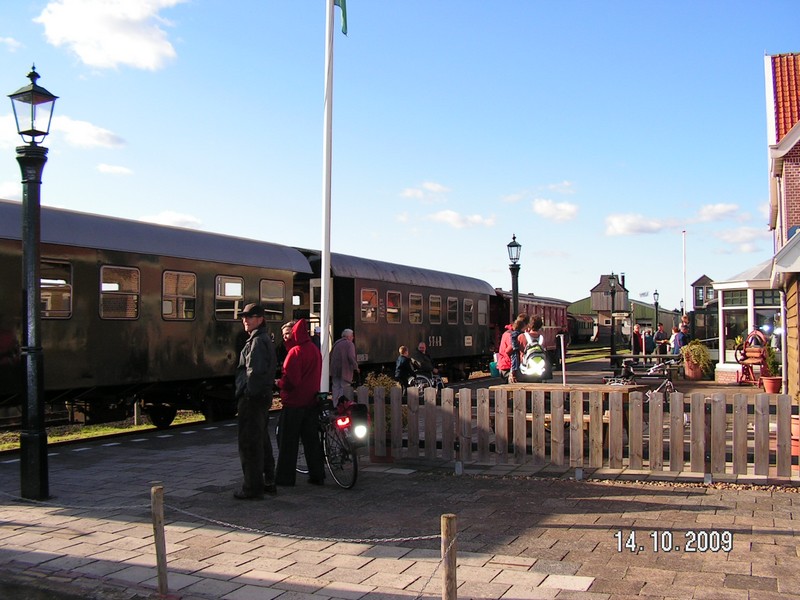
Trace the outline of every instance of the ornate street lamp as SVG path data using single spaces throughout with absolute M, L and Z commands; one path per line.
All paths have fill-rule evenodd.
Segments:
M 614 367 L 615 345 L 615 332 L 616 328 L 615 307 L 616 285 L 616 275 L 612 272 L 608 279 L 609 289 L 610 287 L 611 303 L 611 333 L 610 346 L 611 366 Z
M 684 308 L 684 301 L 682 298 L 680 301 L 680 308 L 681 316 L 685 315 Z
M 512 279 L 512 305 L 513 309 L 512 322 L 519 313 L 519 303 L 518 278 L 520 267 L 519 262 L 521 251 L 521 244 L 517 243 L 515 233 L 507 247 L 509 259 L 511 263 L 509 266 Z
M 25 402 L 20 439 L 21 473 L 21 496 L 30 499 L 45 499 L 49 497 L 47 457 L 47 435 L 44 425 L 43 356 L 40 338 L 40 199 L 41 177 L 47 158 L 48 149 L 38 144 L 48 135 L 56 96 L 37 84 L 39 77 L 34 66 L 28 76 L 31 82 L 10 95 L 18 133 L 27 145 L 17 147 L 16 152 L 22 175 L 23 194 L 22 199 L 22 260 L 24 305 L 22 354 L 25 361 Z
M 655 324 L 656 328 L 658 326 L 659 318 L 659 294 L 657 290 L 658 289 L 656 289 L 653 294 L 655 313 Z

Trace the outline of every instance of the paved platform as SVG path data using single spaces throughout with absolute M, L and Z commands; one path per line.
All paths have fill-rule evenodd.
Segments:
M 464 474 L 455 476 L 450 465 L 413 461 L 364 465 L 355 489 L 344 491 L 331 483 L 313 487 L 300 478 L 295 488 L 280 488 L 278 496 L 259 502 L 236 501 L 231 495 L 240 477 L 233 424 L 199 426 L 127 437 L 119 440 L 53 448 L 49 461 L 51 499 L 45 504 L 19 500 L 19 464 L 13 455 L 0 457 L 0 582 L 0 597 L 12 600 L 12 582 L 68 597 L 134 599 L 158 598 L 150 502 L 151 486 L 160 481 L 165 492 L 169 598 L 245 600 L 250 598 L 287 600 L 441 598 L 440 519 L 446 512 L 457 515 L 458 598 L 528 599 L 537 598 L 629 599 L 644 598 L 763 599 L 800 598 L 800 560 L 797 549 L 800 512 L 800 496 L 793 486 L 702 485 L 664 473 L 666 480 L 648 482 L 573 480 L 574 472 L 549 470 L 534 472 L 527 467 L 467 465 Z M 585 471 L 586 477 L 610 475 Z

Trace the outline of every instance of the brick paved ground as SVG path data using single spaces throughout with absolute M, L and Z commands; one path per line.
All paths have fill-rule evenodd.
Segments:
M 262 502 L 237 502 L 231 497 L 239 476 L 234 427 L 198 428 L 128 437 L 118 442 L 56 448 L 50 459 L 50 505 L 19 502 L 19 463 L 7 456 L 0 458 L 0 578 L 86 598 L 149 598 L 158 596 L 149 501 L 152 481 L 164 482 L 170 593 L 172 598 L 279 599 L 441 598 L 438 533 L 442 513 L 457 514 L 458 598 L 583 598 L 587 599 L 668 598 L 739 599 L 800 598 L 800 564 L 796 538 L 799 495 L 793 487 L 704 486 L 677 482 L 645 483 L 570 480 L 571 472 L 549 472 L 547 477 L 531 477 L 529 468 L 467 466 L 464 476 L 454 476 L 450 467 L 420 461 L 366 466 L 354 490 L 308 485 L 303 481 Z M 730 532 L 734 542 L 731 551 L 687 552 L 687 534 L 718 544 L 721 532 Z M 669 552 L 654 551 L 651 532 L 670 537 Z M 0 597 L 13 598 L 10 585 L 0 584 Z

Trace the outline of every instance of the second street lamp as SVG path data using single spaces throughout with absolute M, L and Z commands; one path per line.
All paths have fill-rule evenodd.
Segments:
M 519 301 L 518 278 L 520 267 L 519 262 L 521 251 L 521 245 L 516 240 L 515 234 L 513 234 L 511 242 L 507 246 L 509 259 L 511 263 L 509 266 L 512 278 L 512 312 L 511 321 L 513 322 L 519 313 Z
M 659 294 L 657 290 L 658 289 L 656 289 L 653 294 L 655 314 L 655 324 L 653 324 L 657 327 L 658 326 L 659 318 Z
M 615 308 L 616 284 L 616 275 L 612 272 L 608 279 L 609 289 L 610 287 L 611 305 L 611 327 L 610 350 L 610 359 L 611 367 L 614 368 L 615 354 L 615 331 L 616 327 Z
M 48 135 L 56 96 L 37 84 L 39 76 L 34 66 L 28 76 L 31 83 L 10 95 L 18 133 L 27 145 L 16 147 L 17 159 L 21 170 L 23 187 L 22 204 L 22 262 L 24 305 L 22 354 L 25 362 L 25 400 L 20 438 L 21 494 L 23 498 L 41 500 L 49 497 L 47 454 L 47 434 L 44 425 L 43 355 L 40 337 L 40 193 L 42 172 L 47 159 L 48 149 L 38 144 Z

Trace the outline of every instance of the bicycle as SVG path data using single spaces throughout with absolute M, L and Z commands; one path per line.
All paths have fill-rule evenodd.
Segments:
M 670 394 L 676 391 L 675 387 L 668 375 L 668 370 L 670 366 L 679 364 L 680 359 L 674 358 L 655 364 L 646 371 L 637 375 L 633 368 L 634 362 L 630 359 L 624 360 L 622 375 L 618 377 L 605 377 L 603 382 L 610 386 L 633 385 L 644 382 L 637 378 L 644 380 L 660 379 L 660 383 L 656 388 L 649 390 L 645 393 L 646 399 L 648 403 L 654 393 L 659 393 Z
M 409 387 L 414 386 L 418 389 L 420 396 L 422 396 L 425 389 L 430 387 L 435 388 L 437 392 L 445 387 L 442 377 L 437 373 L 433 373 L 429 375 L 420 373 L 416 373 L 413 378 L 409 379 Z
M 335 410 L 331 400 L 324 394 L 319 394 L 319 436 L 325 462 L 335 482 L 344 489 L 352 489 L 356 483 L 358 474 L 358 461 L 357 448 L 364 445 L 368 436 L 366 406 L 350 402 L 342 402 Z M 302 442 L 298 449 L 296 472 L 306 475 L 309 473 Z M 276 426 L 276 440 L 281 433 Z

